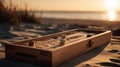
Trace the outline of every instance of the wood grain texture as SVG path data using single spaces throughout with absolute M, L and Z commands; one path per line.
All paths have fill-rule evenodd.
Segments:
M 19 45 L 19 44 L 31 41 L 40 40 L 48 38 L 55 36 L 59 36 L 64 33 L 69 33 L 73 31 L 72 29 L 71 31 L 67 31 L 55 34 L 50 35 L 35 39 L 28 40 L 12 44 L 13 43 L 7 43 L 6 45 L 5 52 L 6 58 L 11 59 L 13 59 L 26 62 L 36 63 L 40 64 L 41 63 L 46 64 L 52 67 L 54 67 L 73 58 L 80 55 L 81 54 L 86 52 L 90 50 L 100 46 L 106 43 L 110 42 L 111 38 L 111 31 L 97 31 L 95 32 L 99 32 L 95 35 L 84 39 L 78 40 L 74 42 L 69 43 L 62 46 L 56 47 L 58 48 L 50 49 L 44 49 L 31 47 L 27 46 Z M 92 31 L 90 30 L 81 30 L 84 31 Z M 87 45 L 91 45 L 90 47 Z M 93 30 L 92 32 L 94 32 Z

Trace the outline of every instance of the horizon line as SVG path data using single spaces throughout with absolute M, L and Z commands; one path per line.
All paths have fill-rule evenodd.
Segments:
M 79 11 L 67 10 L 29 10 L 27 11 L 34 12 L 89 12 L 93 13 L 94 12 L 109 12 L 107 11 Z M 19 11 L 25 11 L 23 10 L 16 10 Z M 119 13 L 120 11 L 115 11 Z

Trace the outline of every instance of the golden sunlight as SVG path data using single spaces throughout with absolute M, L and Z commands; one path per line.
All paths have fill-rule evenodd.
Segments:
M 116 12 L 113 10 L 109 10 L 108 14 L 108 18 L 111 22 L 112 21 L 114 20 L 116 16 Z
M 104 4 L 107 9 L 115 9 L 118 5 L 118 0 L 104 0 Z
M 104 0 L 104 4 L 105 6 L 108 10 L 108 19 L 111 21 L 115 20 L 116 14 L 116 12 L 115 11 L 118 5 L 118 0 Z

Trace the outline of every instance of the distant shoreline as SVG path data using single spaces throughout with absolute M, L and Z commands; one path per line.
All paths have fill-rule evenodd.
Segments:
M 58 10 L 54 11 L 56 10 L 29 10 L 29 12 L 62 12 L 75 13 L 105 13 L 109 11 L 61 11 L 63 10 L 59 11 L 61 10 L 57 11 Z M 21 12 L 25 10 L 19 10 L 16 12 Z M 120 11 L 117 11 L 115 12 L 120 13 Z
M 68 19 L 54 18 L 37 18 L 43 23 L 49 23 L 62 24 L 74 24 L 87 25 L 98 25 L 103 26 L 110 25 L 114 26 L 115 25 L 120 25 L 120 21 L 115 21 L 101 20 L 97 20 L 83 19 Z
M 44 11 L 40 10 L 42 11 L 29 10 L 28 13 L 30 13 L 32 15 L 37 16 L 35 17 L 39 19 L 41 18 L 45 18 L 49 19 L 47 18 L 54 19 L 62 19 L 63 21 L 63 19 L 67 20 L 71 19 L 69 20 L 78 20 L 87 21 L 85 20 L 90 21 L 91 21 L 95 22 L 93 21 L 97 22 L 95 21 L 99 22 L 97 21 L 104 22 L 116 22 L 114 23 L 118 22 L 116 23 L 120 22 L 119 18 L 120 12 L 120 11 L 116 12 L 118 11 L 115 12 L 119 15 L 115 17 L 117 18 L 113 19 L 116 21 L 109 21 L 109 18 L 107 13 L 109 12 L 107 11 Z M 19 11 L 17 12 L 21 12 L 23 11 Z

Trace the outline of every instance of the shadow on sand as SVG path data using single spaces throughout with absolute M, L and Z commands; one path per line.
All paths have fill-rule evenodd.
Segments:
M 0 67 L 43 67 L 41 66 L 35 65 L 33 64 L 20 62 L 12 60 L 4 59 L 0 59 Z
M 113 67 L 120 67 L 120 56 L 116 57 L 116 59 L 112 58 L 108 59 L 111 61 L 109 62 L 105 62 L 95 63 L 100 65 L 102 66 L 105 66 L 110 67 L 108 66 Z M 118 53 L 118 55 L 119 55 L 118 51 L 119 52 L 118 50 L 111 50 L 110 53 Z M 109 51 L 108 50 L 108 52 L 109 52 Z
M 120 67 L 120 59 L 108 59 L 112 62 L 106 62 L 96 63 L 102 66 L 106 66 L 115 67 Z
M 10 31 L 10 27 L 12 27 L 8 24 L 3 23 L 5 24 L 0 24 L 0 39 L 8 39 L 18 36 L 16 35 L 15 35 L 9 32 Z

